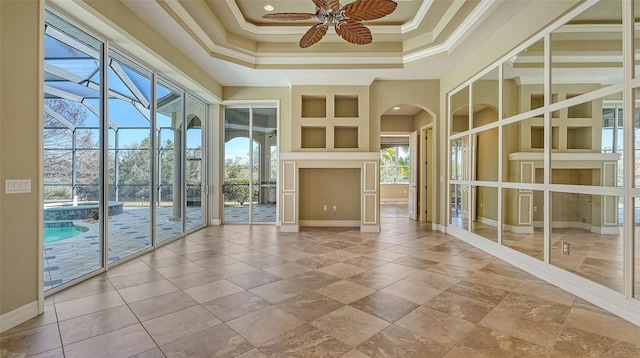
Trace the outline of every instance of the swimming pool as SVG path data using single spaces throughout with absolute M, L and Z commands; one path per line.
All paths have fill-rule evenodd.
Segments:
M 44 227 L 44 243 L 46 244 L 55 242 L 59 241 L 76 236 L 87 230 L 76 226 L 70 226 L 68 227 Z

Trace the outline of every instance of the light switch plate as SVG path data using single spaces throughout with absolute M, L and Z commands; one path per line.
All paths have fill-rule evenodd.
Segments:
M 6 179 L 5 182 L 5 194 L 10 194 L 31 193 L 31 179 Z

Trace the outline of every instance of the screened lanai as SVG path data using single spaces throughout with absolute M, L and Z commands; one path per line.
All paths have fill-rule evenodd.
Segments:
M 122 259 L 201 226 L 205 224 L 203 149 L 203 125 L 207 116 L 207 106 L 183 89 L 92 36 L 47 11 L 44 38 L 44 149 L 44 244 L 45 290 L 56 287 Z

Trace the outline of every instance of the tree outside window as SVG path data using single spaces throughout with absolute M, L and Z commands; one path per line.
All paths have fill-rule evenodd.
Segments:
M 409 146 L 397 146 L 383 149 L 380 152 L 380 183 L 409 183 Z

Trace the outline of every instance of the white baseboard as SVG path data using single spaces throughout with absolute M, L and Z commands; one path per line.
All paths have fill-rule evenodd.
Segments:
M 594 233 L 601 234 L 605 234 L 616 235 L 620 234 L 622 229 L 616 226 L 606 226 L 604 227 L 594 226 L 588 223 L 576 222 L 552 222 L 552 228 L 577 228 L 589 231 Z M 544 225 L 542 221 L 535 221 L 532 225 L 537 228 L 542 228 Z
M 360 230 L 361 232 L 376 233 L 380 232 L 380 226 L 376 225 L 369 225 L 365 226 L 360 226 Z
M 504 230 L 507 231 L 518 234 L 530 234 L 534 233 L 534 227 L 526 226 L 520 226 L 506 225 L 507 224 L 503 225 Z
M 39 313 L 39 308 L 38 301 L 34 301 L 18 308 L 8 312 L 0 316 L 0 332 L 3 332 L 16 326 L 38 315 Z
M 300 226 L 307 226 L 328 227 L 361 227 L 361 221 L 351 220 L 300 220 L 299 223 Z
M 498 222 L 495 220 L 490 219 L 482 217 L 478 217 L 477 220 L 478 222 L 494 227 L 498 227 Z
M 591 231 L 592 225 L 588 223 L 576 222 L 575 222 L 574 222 L 552 221 L 552 228 L 577 228 L 586 230 Z
M 210 225 L 217 226 L 221 225 L 221 220 L 219 219 L 211 219 L 210 221 Z
M 447 233 L 447 227 L 443 225 L 439 224 L 433 224 L 432 222 L 432 230 L 441 231 L 439 232 Z
M 619 316 L 640 327 L 640 301 L 627 299 L 624 294 L 610 289 L 577 275 L 519 252 L 486 239 L 460 228 L 449 226 L 449 234 L 505 261 L 569 292 Z
M 281 226 L 280 227 L 280 232 L 291 232 L 295 233 L 299 232 L 299 226 L 295 225 L 290 225 L 292 226 L 287 225 L 283 225 Z
M 409 204 L 408 203 L 408 198 L 380 198 L 380 202 L 400 202 Z
M 591 228 L 591 232 L 603 235 L 617 235 L 621 234 L 621 232 L 622 228 L 615 226 L 608 226 L 604 227 L 592 226 Z

